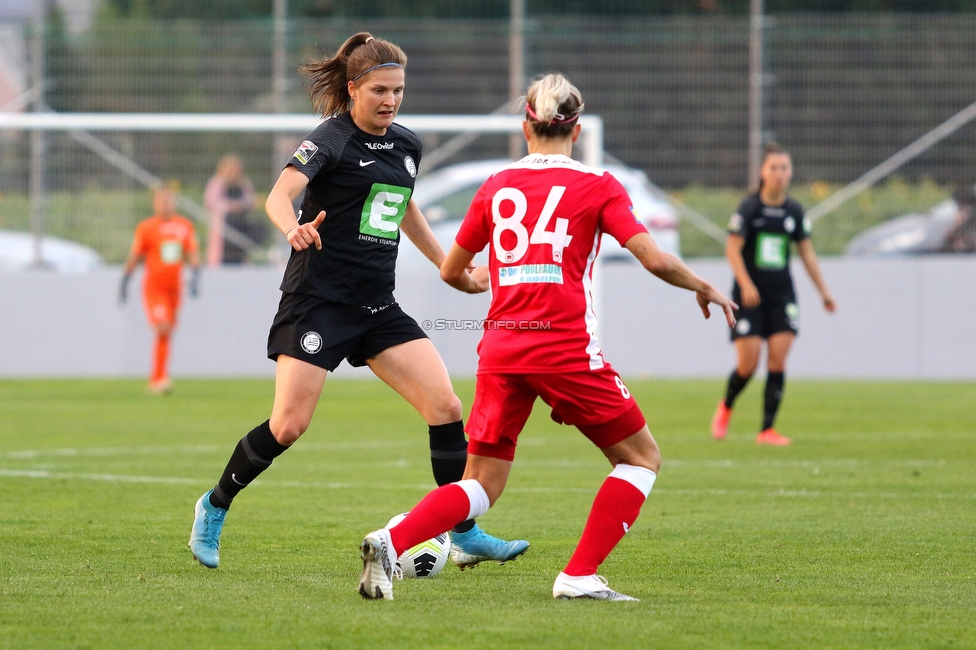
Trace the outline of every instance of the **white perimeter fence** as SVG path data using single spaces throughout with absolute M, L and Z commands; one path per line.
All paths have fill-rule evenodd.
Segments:
M 792 377 L 906 379 L 976 379 L 976 256 L 936 257 L 875 260 L 823 259 L 823 271 L 840 305 L 836 315 L 826 315 L 801 266 L 794 267 L 801 310 L 800 331 L 786 370 Z M 138 284 L 134 281 L 129 304 L 122 308 L 116 303 L 119 269 L 108 269 L 87 274 L 69 275 L 39 272 L 0 275 L 0 377 L 90 377 L 147 376 L 152 341 L 142 308 Z M 601 338 L 607 359 L 626 377 L 717 377 L 729 374 L 735 359 L 726 328 L 718 318 L 703 320 L 691 295 L 654 279 L 635 263 L 610 263 L 601 268 Z M 186 299 L 172 349 L 172 371 L 178 377 L 273 376 L 274 364 L 265 358 L 267 332 L 277 306 L 280 269 L 254 268 L 204 270 L 199 300 Z M 434 268 L 399 274 L 396 296 L 407 312 L 425 327 L 455 377 L 474 375 L 480 330 L 468 329 L 485 316 L 489 297 L 461 294 L 441 283 Z M 691 261 L 692 269 L 727 291 L 732 276 L 723 260 Z M 369 371 L 353 370 L 344 364 L 337 371 L 338 377 L 366 377 Z

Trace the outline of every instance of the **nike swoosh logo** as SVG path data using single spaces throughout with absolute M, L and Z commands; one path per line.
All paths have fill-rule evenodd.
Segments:
M 246 486 L 247 484 L 246 483 L 242 483 L 236 479 L 236 474 L 232 473 L 232 481 L 238 485 L 242 486 Z
M 363 161 L 362 158 L 359 162 L 360 166 L 363 167 L 367 166 L 376 162 L 375 160 L 367 161 Z

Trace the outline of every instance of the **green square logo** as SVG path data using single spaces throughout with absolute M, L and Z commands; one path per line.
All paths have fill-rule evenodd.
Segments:
M 361 219 L 360 233 L 387 239 L 397 239 L 400 224 L 404 216 L 412 191 L 411 189 L 397 186 L 374 183 L 363 207 Z
M 756 242 L 756 267 L 763 269 L 780 269 L 785 268 L 787 261 L 787 247 L 789 243 L 788 237 L 783 234 L 763 233 L 759 233 Z

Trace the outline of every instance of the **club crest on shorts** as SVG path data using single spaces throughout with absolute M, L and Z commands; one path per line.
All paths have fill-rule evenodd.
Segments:
M 316 354 L 321 350 L 322 344 L 322 339 L 319 333 L 313 331 L 309 331 L 304 334 L 301 339 L 300 344 L 304 351 L 309 354 Z
M 404 157 L 404 163 L 406 171 L 410 174 L 411 177 L 416 177 L 417 173 L 417 169 L 415 161 L 413 160 L 411 156 L 408 155 Z
M 739 335 L 745 335 L 749 333 L 751 329 L 751 325 L 748 319 L 740 319 L 736 324 L 736 330 Z

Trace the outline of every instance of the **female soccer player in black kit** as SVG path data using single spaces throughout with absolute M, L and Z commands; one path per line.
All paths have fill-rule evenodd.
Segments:
M 799 313 L 789 267 L 790 243 L 795 243 L 801 258 L 829 313 L 836 311 L 836 304 L 823 278 L 809 237 L 810 225 L 800 204 L 785 194 L 793 175 L 790 154 L 774 142 L 764 147 L 758 192 L 746 197 L 730 220 L 726 255 L 735 276 L 732 299 L 741 306 L 735 314 L 737 324 L 730 334 L 737 351 L 737 366 L 729 378 L 726 395 L 719 403 L 711 424 L 713 438 L 720 440 L 725 438 L 734 402 L 757 368 L 763 338 L 767 340 L 768 352 L 763 422 L 756 444 L 788 445 L 791 440 L 777 433 L 773 426 L 783 394 L 785 361 L 796 334 Z
M 265 204 L 270 219 L 294 247 L 281 284 L 282 298 L 269 335 L 268 356 L 276 361 L 275 397 L 271 417 L 241 438 L 216 486 L 197 501 L 189 545 L 196 559 L 211 569 L 219 565 L 219 539 L 224 519 L 234 497 L 306 432 L 328 374 L 345 358 L 354 366 L 366 366 L 416 408 L 428 425 L 434 478 L 440 486 L 463 478 L 467 445 L 463 429 L 461 406 L 442 360 L 418 324 L 400 309 L 393 296 L 398 245 L 401 231 L 439 268 L 446 256 L 411 197 L 421 156 L 421 142 L 414 133 L 393 122 L 403 97 L 406 57 L 397 45 L 363 32 L 348 38 L 334 57 L 305 65 L 313 105 L 327 119 L 303 141 L 280 175 Z M 471 519 L 453 530 L 451 559 L 462 568 L 488 560 L 504 562 L 523 554 L 530 544 L 522 540 L 506 542 L 486 534 Z M 301 209 L 296 216 L 292 202 L 304 191 Z M 469 271 L 487 278 L 486 267 Z

